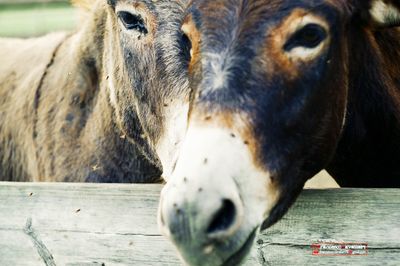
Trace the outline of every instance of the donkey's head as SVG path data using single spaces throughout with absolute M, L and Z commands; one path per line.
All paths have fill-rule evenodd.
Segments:
M 326 166 L 334 152 L 345 121 L 348 88 L 349 48 L 352 38 L 358 34 L 369 35 L 380 28 L 400 24 L 399 3 L 394 1 L 340 0 L 194 0 L 182 26 L 192 42 L 192 56 L 189 68 L 191 83 L 195 92 L 188 130 L 176 168 L 163 191 L 160 204 L 159 221 L 162 230 L 177 246 L 183 258 L 191 265 L 232 265 L 240 261 L 251 246 L 257 229 L 268 227 L 282 217 L 302 189 L 304 182 Z
M 125 137 L 137 143 L 149 160 L 161 167 L 161 162 L 166 174 L 170 173 L 176 157 L 176 151 L 185 132 L 189 107 L 188 65 L 190 57 L 190 43 L 186 35 L 182 33 L 181 26 L 184 13 L 184 0 L 162 0 L 158 1 L 146 0 L 108 0 L 104 0 L 102 4 L 106 7 L 107 18 L 105 22 L 104 64 L 103 68 L 107 74 L 106 82 L 111 103 L 115 109 L 116 119 Z

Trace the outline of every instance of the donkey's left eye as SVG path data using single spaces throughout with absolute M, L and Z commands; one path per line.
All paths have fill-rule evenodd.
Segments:
M 315 48 L 321 44 L 327 37 L 327 33 L 325 29 L 319 25 L 317 24 L 309 24 L 304 27 L 295 33 L 286 43 L 284 47 L 284 51 L 289 51 L 297 47 L 302 47 L 310 49 Z
M 192 57 L 192 44 L 188 36 L 184 33 L 182 35 L 182 40 L 181 38 L 182 44 L 182 49 L 183 55 L 186 61 L 186 62 L 190 62 Z
M 129 30 L 136 30 L 141 33 L 143 34 L 147 34 L 148 32 L 147 27 L 146 29 L 145 23 L 143 19 L 140 15 L 131 14 L 131 13 L 124 11 L 120 11 L 122 12 L 118 12 L 118 16 L 122 23 L 128 31 Z

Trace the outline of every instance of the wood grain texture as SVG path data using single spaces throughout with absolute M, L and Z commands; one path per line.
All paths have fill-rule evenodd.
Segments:
M 161 185 L 120 185 L 0 183 L 0 265 L 165 265 L 181 265 L 173 246 L 157 231 L 156 216 Z M 335 189 L 333 190 L 305 190 L 295 205 L 280 222 L 264 232 L 258 238 L 246 265 L 400 265 L 400 189 L 377 190 L 365 189 Z M 312 257 L 310 245 L 319 239 L 332 239 L 355 242 L 369 242 L 369 255 L 356 257 Z
M 265 265 L 400 265 L 400 189 L 334 189 L 332 190 L 305 190 L 286 216 L 277 224 L 270 228 L 261 235 L 257 241 L 258 248 Z M 342 242 L 368 243 L 369 256 L 331 257 L 320 257 L 312 256 L 311 244 L 321 239 L 332 239 Z

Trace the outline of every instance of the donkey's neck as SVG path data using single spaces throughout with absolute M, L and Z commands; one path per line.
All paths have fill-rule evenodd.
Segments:
M 359 35 L 353 35 L 350 41 L 350 72 L 347 120 L 345 128 L 335 156 L 329 168 L 330 173 L 335 176 L 341 186 L 358 186 L 369 187 L 400 186 L 400 77 L 400 32 L 397 28 L 373 33 L 369 32 Z
M 38 123 L 47 125 L 39 131 L 38 145 L 41 149 L 38 158 L 45 158 L 39 161 L 39 172 L 46 178 L 59 181 L 88 182 L 108 182 L 121 183 L 154 181 L 160 177 L 160 170 L 149 162 L 134 143 L 125 137 L 117 124 L 114 109 L 110 103 L 107 85 L 108 74 L 103 69 L 104 40 L 105 36 L 107 15 L 105 10 L 99 3 L 99 8 L 92 13 L 80 30 L 65 41 L 58 51 L 41 93 L 40 114 L 44 121 Z M 47 121 L 49 110 L 53 110 L 55 119 L 51 121 Z M 57 139 L 49 143 L 48 139 Z M 47 160 L 50 156 L 51 162 Z M 53 156 L 59 154 L 63 156 Z

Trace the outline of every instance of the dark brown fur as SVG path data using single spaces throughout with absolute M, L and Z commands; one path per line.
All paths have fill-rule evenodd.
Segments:
M 234 180 L 237 184 L 227 194 L 222 185 L 205 188 L 207 177 L 197 176 L 196 184 L 201 184 L 209 199 L 232 200 L 239 193 L 241 202 L 230 208 L 223 205 L 212 216 L 197 203 L 202 197 L 187 193 L 193 187 L 180 185 L 182 180 L 178 176 L 172 186 L 167 186 L 162 197 L 166 234 L 179 249 L 183 258 L 194 265 L 235 265 L 243 259 L 256 228 L 266 229 L 282 218 L 301 192 L 306 181 L 322 170 L 327 169 L 340 185 L 346 187 L 400 187 L 400 3 L 396 0 L 193 0 L 186 21 L 198 33 L 189 35 L 194 43 L 200 43 L 191 63 L 190 74 L 191 85 L 196 92 L 190 118 L 191 124 L 197 125 L 199 118 L 207 117 L 201 132 L 212 131 L 217 125 L 226 135 L 207 136 L 204 143 L 218 137 L 221 141 L 233 131 L 240 141 L 250 141 L 246 151 L 251 153 L 252 165 L 262 169 L 264 177 L 252 177 L 249 166 L 233 156 L 225 158 L 214 158 L 214 168 L 208 167 L 206 173 L 219 173 L 211 180 Z M 276 199 L 255 202 L 258 188 L 246 189 L 249 184 L 263 186 L 268 186 L 263 192 L 266 196 L 277 195 Z M 178 161 L 177 174 L 195 177 L 201 168 L 191 171 Z M 219 235 L 211 235 L 207 228 L 215 223 L 214 217 L 218 217 Z M 234 213 L 242 207 L 251 221 L 242 221 Z M 176 217 L 171 202 L 181 202 L 182 214 Z M 182 162 L 189 162 L 194 153 L 189 148 Z M 226 165 L 235 165 L 249 170 L 238 170 L 233 173 Z M 255 222 L 252 216 L 259 210 L 263 211 L 263 217 Z M 233 123 L 220 123 L 229 117 L 240 117 Z M 213 149 L 206 147 L 204 153 L 212 153 Z M 241 131 L 248 134 L 237 134 L 239 126 Z M 206 253 L 204 247 L 211 247 Z

